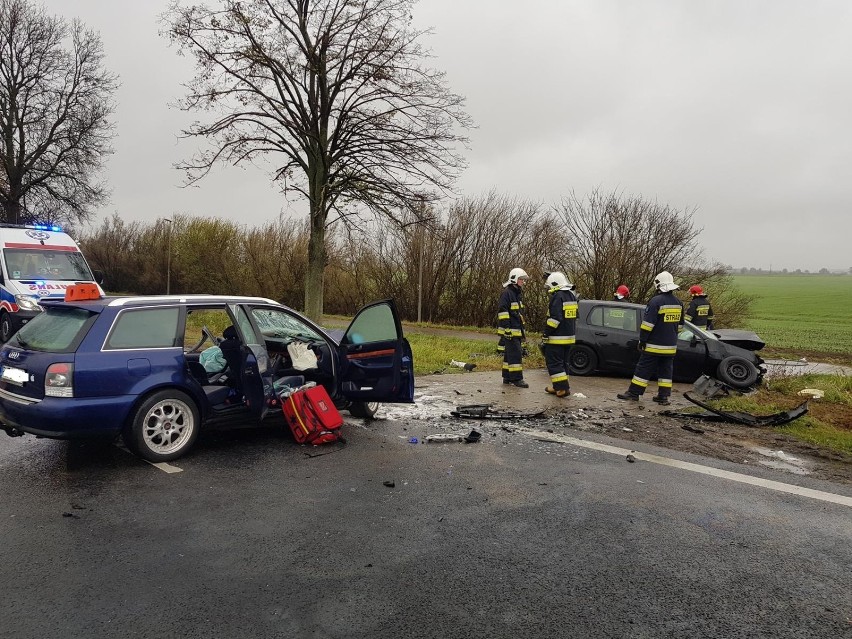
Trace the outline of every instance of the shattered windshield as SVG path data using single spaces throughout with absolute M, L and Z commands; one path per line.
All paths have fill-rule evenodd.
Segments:
M 11 279 L 22 280 L 93 281 L 93 276 L 81 253 L 77 251 L 63 251 L 40 249 L 17 249 L 7 248 L 4 252 L 6 271 Z

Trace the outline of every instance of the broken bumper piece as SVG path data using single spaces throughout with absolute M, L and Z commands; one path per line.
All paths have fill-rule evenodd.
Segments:
M 693 403 L 705 409 L 704 413 L 690 413 L 667 411 L 661 414 L 674 417 L 696 418 L 714 421 L 722 421 L 743 424 L 749 426 L 774 426 L 786 424 L 808 413 L 808 405 L 807 401 L 792 409 L 769 415 L 761 416 L 739 411 L 726 411 L 710 406 L 706 400 L 727 396 L 732 391 L 741 394 L 740 392 L 715 379 L 705 375 L 697 380 L 692 391 L 685 392 L 684 397 Z
M 465 419 L 501 419 L 506 420 L 523 419 L 543 417 L 546 411 L 546 409 L 537 412 L 529 413 L 501 410 L 492 408 L 490 404 L 475 404 L 471 405 L 457 406 L 457 408 L 449 413 L 454 417 Z

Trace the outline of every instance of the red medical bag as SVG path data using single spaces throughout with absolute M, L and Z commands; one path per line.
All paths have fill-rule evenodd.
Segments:
M 342 439 L 339 429 L 343 423 L 343 419 L 323 386 L 318 385 L 308 388 L 298 389 L 282 399 L 282 407 L 285 418 L 297 442 L 316 445 L 338 441 Z

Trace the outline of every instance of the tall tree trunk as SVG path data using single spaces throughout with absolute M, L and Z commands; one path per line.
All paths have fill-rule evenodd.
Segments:
M 305 281 L 305 313 L 309 318 L 318 323 L 322 321 L 323 309 L 324 271 L 327 260 L 327 256 L 325 240 L 325 224 L 326 212 L 312 202 L 310 215 L 311 227 L 308 245 L 308 256 L 307 271 Z

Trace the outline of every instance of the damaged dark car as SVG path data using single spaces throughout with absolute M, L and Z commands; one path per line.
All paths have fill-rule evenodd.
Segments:
M 637 346 L 644 306 L 625 302 L 593 300 L 580 300 L 576 328 L 577 341 L 570 354 L 570 372 L 575 375 L 589 375 L 599 372 L 631 377 L 639 357 Z M 765 345 L 755 333 L 730 329 L 707 332 L 686 321 L 678 337 L 678 346 L 674 366 L 674 382 L 694 383 L 702 374 L 714 377 L 736 389 L 747 389 L 759 384 L 766 371 L 763 360 L 755 352 Z

